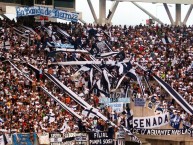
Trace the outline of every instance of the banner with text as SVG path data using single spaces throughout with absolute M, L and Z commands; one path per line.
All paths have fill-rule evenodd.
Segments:
M 134 129 L 132 130 L 134 134 L 150 135 L 183 135 L 188 134 L 192 135 L 193 131 L 192 129 Z
M 45 16 L 54 18 L 63 19 L 69 21 L 77 22 L 78 20 L 78 13 L 74 13 L 62 10 L 55 9 L 47 7 L 37 6 L 34 6 L 30 7 L 17 7 L 16 10 L 16 17 L 27 16 L 36 16 L 40 15 L 41 16 Z
M 163 113 L 165 114 L 155 115 L 157 116 L 141 117 L 133 117 L 133 128 L 154 128 L 166 125 L 169 123 L 169 113 Z
M 65 133 L 63 136 L 63 141 L 62 139 L 63 144 L 68 145 L 75 145 L 75 141 L 77 145 L 79 142 L 84 143 L 82 142 L 87 142 L 88 138 L 86 133 Z
M 51 133 L 50 136 L 50 143 L 53 143 L 51 144 L 56 143 L 61 143 L 63 139 L 62 136 L 62 134 L 58 133 Z
M 18 134 L 16 133 L 12 135 L 12 139 L 13 145 L 20 145 L 24 144 L 27 145 L 33 145 L 35 135 L 34 137 L 34 134 L 26 133 L 22 134 L 20 133 Z
M 90 145 L 114 145 L 114 143 L 113 138 L 109 136 L 107 132 L 90 132 L 88 133 L 89 137 Z

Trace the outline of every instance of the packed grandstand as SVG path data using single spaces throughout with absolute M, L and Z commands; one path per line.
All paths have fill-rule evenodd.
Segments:
M 132 103 L 140 99 L 144 101 L 143 107 L 154 108 L 155 115 L 163 114 L 169 112 L 171 126 L 176 129 L 188 128 L 193 128 L 192 106 L 193 100 L 193 26 L 187 26 L 154 25 L 150 26 L 143 25 L 133 26 L 125 26 L 101 25 L 74 23 L 57 23 L 49 22 L 44 25 L 40 23 L 32 23 L 25 27 L 22 23 L 1 19 L 0 46 L 0 108 L 1 114 L 0 119 L 0 124 L 1 132 L 8 134 L 10 133 L 34 133 L 38 134 L 45 133 L 59 133 L 64 134 L 70 132 L 107 132 L 109 136 L 114 136 L 114 134 L 122 129 L 131 136 L 134 137 L 132 133 L 133 124 L 132 120 L 133 114 L 128 102 L 124 102 L 123 106 L 117 110 L 112 107 L 110 102 L 106 103 L 107 98 L 117 99 L 116 92 L 120 92 L 121 98 L 129 98 Z

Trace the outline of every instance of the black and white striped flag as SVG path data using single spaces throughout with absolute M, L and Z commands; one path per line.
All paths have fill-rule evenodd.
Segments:
M 193 108 L 181 95 L 168 84 L 162 80 L 162 79 L 155 75 L 153 75 L 153 77 L 166 91 L 170 94 L 173 99 L 175 99 L 175 100 L 185 111 L 191 115 L 193 115 Z
M 154 74 L 151 76 L 162 86 L 164 90 L 168 92 L 171 96 L 184 110 L 191 115 L 193 115 L 193 108 L 181 95 L 168 84 L 160 78 Z M 147 72 L 147 69 L 143 67 L 137 63 L 136 62 L 137 66 L 138 66 L 143 70 L 146 72 Z M 150 73 L 152 73 L 151 71 Z

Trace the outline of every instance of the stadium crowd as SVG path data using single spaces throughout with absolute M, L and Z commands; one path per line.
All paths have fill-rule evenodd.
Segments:
M 177 26 L 161 25 L 145 26 L 141 25 L 128 27 L 105 25 L 104 26 L 89 24 L 71 23 L 67 24 L 55 23 L 45 23 L 47 30 L 38 23 L 31 24 L 31 28 L 35 30 L 36 35 L 25 31 L 27 38 L 17 34 L 14 28 L 19 28 L 19 23 L 1 20 L 0 55 L 1 59 L 0 66 L 0 112 L 1 122 L 0 126 L 3 131 L 9 132 L 11 128 L 11 132 L 68 132 L 98 130 L 102 131 L 107 130 L 114 132 L 109 128 L 112 127 L 101 119 L 84 117 L 82 122 L 63 109 L 39 88 L 39 86 L 44 86 L 55 96 L 71 108 L 76 112 L 81 115 L 83 108 L 51 82 L 44 76 L 44 73 L 52 74 L 56 77 L 70 89 L 81 97 L 92 106 L 99 109 L 101 113 L 105 115 L 119 126 L 124 125 L 128 125 L 129 121 L 126 119 L 132 115 L 129 112 L 129 107 L 123 109 L 127 110 L 120 113 L 114 112 L 111 107 L 105 106 L 101 107 L 100 99 L 106 94 L 96 92 L 89 83 L 90 71 L 76 73 L 79 67 L 75 66 L 65 66 L 51 65 L 52 62 L 56 62 L 80 60 L 89 60 L 89 54 L 69 52 L 50 55 L 54 48 L 49 46 L 48 42 L 55 42 L 64 44 L 70 42 L 76 49 L 83 48 L 92 54 L 97 57 L 96 53 L 98 54 L 109 51 L 107 45 L 97 46 L 98 42 L 106 41 L 113 51 L 119 51 L 121 55 L 117 55 L 101 58 L 105 61 L 113 60 L 115 61 L 131 57 L 133 61 L 137 62 L 164 80 L 169 84 L 187 100 L 193 106 L 193 26 Z M 125 86 L 129 86 L 131 101 L 135 98 L 143 98 L 147 101 L 146 107 L 150 101 L 154 103 L 154 108 L 161 108 L 163 113 L 169 111 L 180 115 L 185 126 L 193 127 L 193 117 L 184 111 L 158 84 L 152 80 L 151 75 L 147 75 L 151 87 L 149 89 L 143 80 L 144 96 L 141 89 L 137 83 L 130 78 L 126 77 L 121 84 L 122 93 L 127 94 Z M 110 80 L 112 84 L 111 89 L 115 88 L 113 81 L 114 78 L 121 78 L 116 68 L 111 69 L 108 65 L 108 68 L 115 77 Z M 12 66 L 8 60 L 9 60 L 23 72 L 31 78 L 32 82 L 25 77 Z M 133 67 L 136 68 L 136 72 L 142 79 L 145 73 L 133 63 Z M 57 32 L 57 27 L 59 27 L 68 33 L 70 37 L 65 37 Z M 31 64 L 40 70 L 39 75 L 29 68 L 26 62 Z M 102 74 L 95 70 L 94 69 L 94 80 L 102 79 Z M 30 34 L 30 41 L 27 39 Z M 107 90 L 103 91 L 108 94 Z

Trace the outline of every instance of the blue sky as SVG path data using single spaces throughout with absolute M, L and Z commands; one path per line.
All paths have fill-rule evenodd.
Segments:
M 128 2 L 120 2 L 118 6 L 115 14 L 112 20 L 112 23 L 117 25 L 120 24 L 125 25 L 123 24 L 132 25 L 136 25 L 142 23 L 144 24 L 149 17 L 148 15 L 147 15 L 134 5 L 132 3 Z M 138 5 L 139 4 L 155 16 L 157 16 L 161 21 L 165 23 L 170 24 L 170 22 L 167 15 L 163 5 L 160 3 L 155 4 L 149 3 L 140 3 L 139 1 Z M 87 0 L 77 0 L 76 9 L 78 12 L 82 12 L 83 19 L 87 22 L 93 22 L 94 20 L 93 18 L 87 2 Z M 182 14 L 182 22 L 189 8 L 189 5 L 182 5 L 182 10 L 181 8 Z M 94 8 L 95 8 L 96 15 L 98 16 L 99 12 L 98 0 L 91 0 L 92 3 Z M 169 8 L 171 13 L 173 17 L 174 20 L 175 18 L 175 5 L 173 4 L 169 4 Z M 187 25 L 192 25 L 193 23 L 193 11 L 190 16 L 188 22 L 187 20 Z M 107 13 L 108 15 L 108 11 L 111 7 L 112 2 L 111 1 L 107 1 Z

